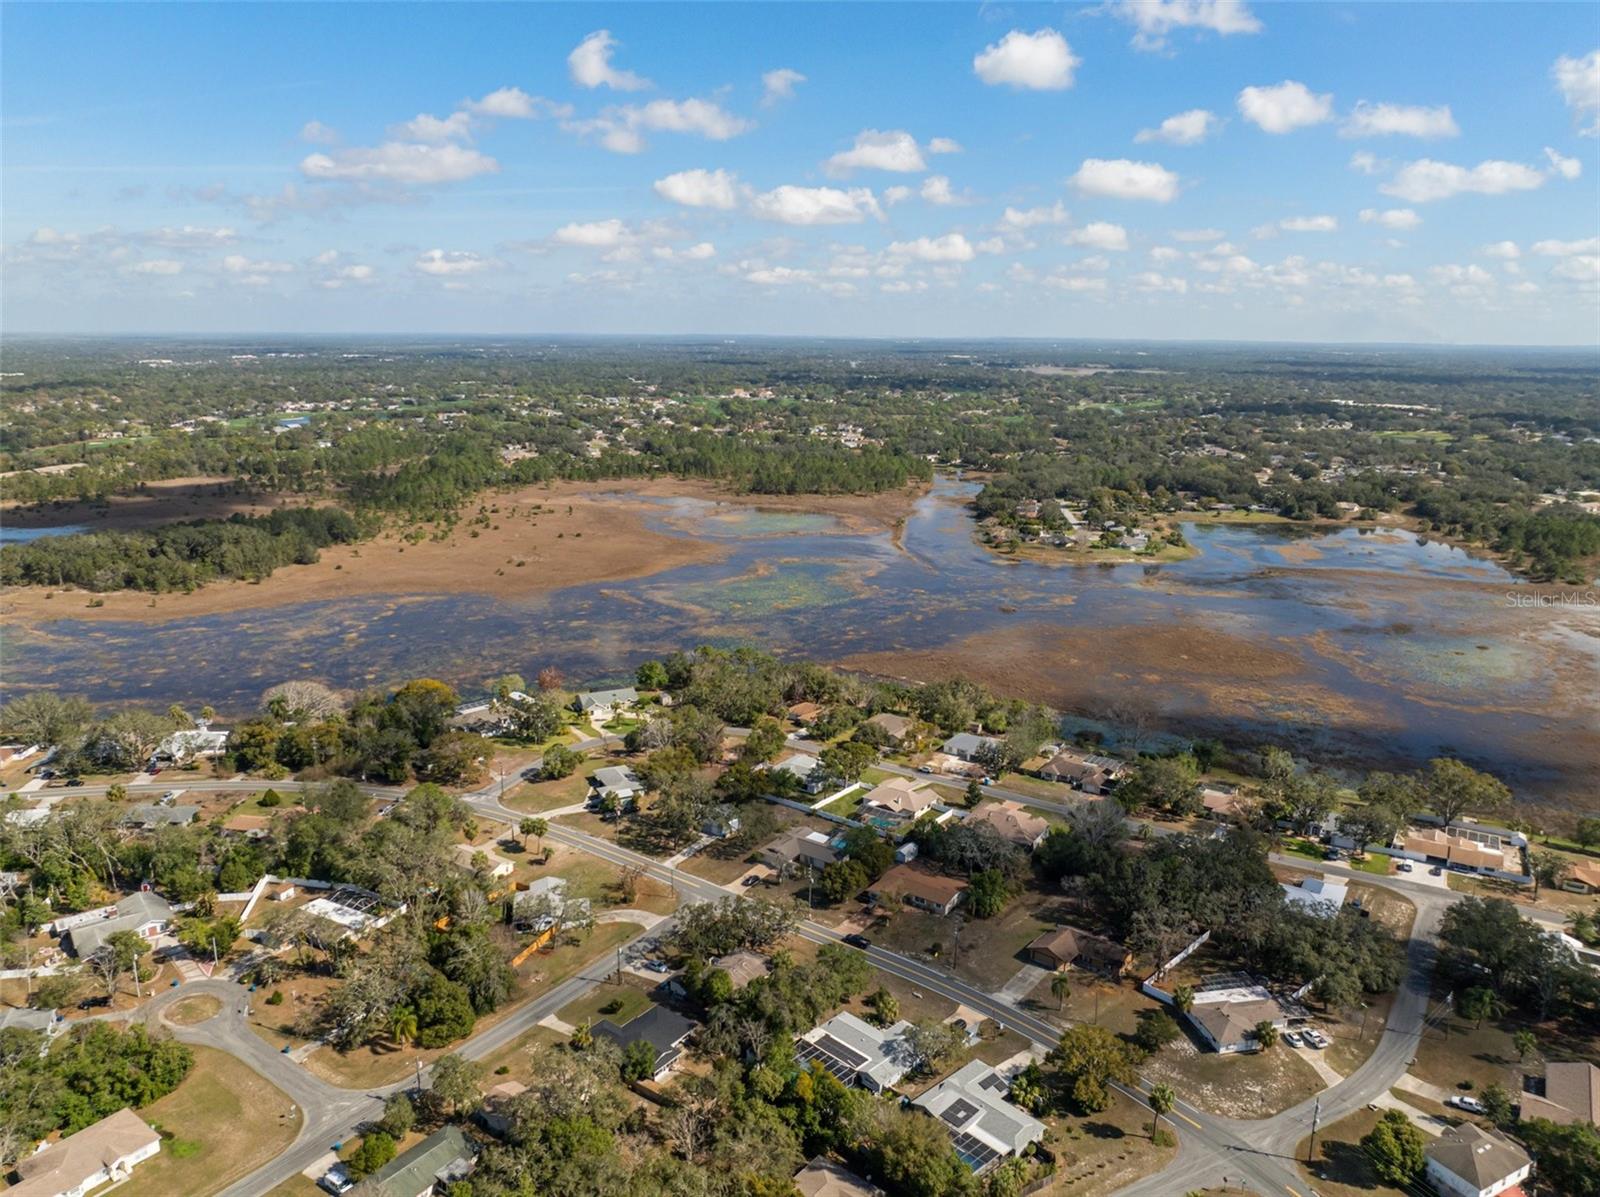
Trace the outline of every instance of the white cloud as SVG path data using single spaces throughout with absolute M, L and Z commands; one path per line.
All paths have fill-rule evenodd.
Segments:
M 290 273 L 294 268 L 291 263 L 266 260 L 252 260 L 241 254 L 232 254 L 222 258 L 222 266 L 226 273 L 260 275 Z
M 887 187 L 882 193 L 883 202 L 887 205 L 894 205 L 906 201 L 914 194 L 912 188 L 902 185 Z
M 1561 260 L 1551 271 L 1554 276 L 1585 283 L 1600 282 L 1600 255 L 1578 255 Z
M 1002 218 L 998 225 L 999 230 L 1008 233 L 1021 232 L 1040 226 L 1062 224 L 1068 222 L 1069 216 L 1063 204 L 1059 201 L 1048 207 L 1038 207 L 1027 209 L 1005 208 Z
M 1600 136 L 1600 48 L 1578 58 L 1563 55 L 1552 65 L 1552 74 L 1566 104 L 1571 110 L 1580 134 L 1586 136 Z
M 1554 256 L 1558 257 L 1593 254 L 1600 254 L 1600 236 L 1577 241 L 1543 240 L 1533 243 L 1532 252 L 1540 256 Z
M 1429 272 L 1435 282 L 1463 292 L 1493 287 L 1497 281 L 1493 275 L 1481 267 L 1474 264 L 1468 265 L 1450 264 L 1431 268 Z
M 430 114 L 420 113 L 410 121 L 396 127 L 393 131 L 397 137 L 423 142 L 440 143 L 471 138 L 471 115 L 465 111 L 456 111 L 446 118 L 439 118 Z
M 135 263 L 127 268 L 131 273 L 161 276 L 171 276 L 180 273 L 183 268 L 183 263 L 169 259 L 151 259 Z
M 765 72 L 762 76 L 763 94 L 761 102 L 763 106 L 770 106 L 793 97 L 795 86 L 806 81 L 807 77 L 798 71 L 788 68 L 779 68 Z
M 339 136 L 336 130 L 320 121 L 314 119 L 305 123 L 300 131 L 300 139 L 308 143 L 329 145 L 338 143 Z
M 1177 241 L 1190 243 L 1222 240 L 1225 235 L 1223 230 L 1212 228 L 1202 228 L 1198 229 L 1176 230 L 1170 234 Z
M 1185 294 L 1188 290 L 1188 282 L 1183 278 L 1168 276 L 1153 271 L 1137 273 L 1131 280 L 1136 289 L 1147 292 L 1167 292 L 1177 294 Z
M 951 233 L 937 238 L 920 237 L 912 241 L 891 243 L 887 249 L 890 255 L 928 262 L 964 262 L 972 260 L 977 253 L 969 241 L 961 233 Z
M 713 243 L 706 241 L 680 249 L 669 246 L 658 246 L 651 251 L 654 258 L 670 261 L 698 261 L 709 260 L 715 256 L 716 249 Z
M 631 235 L 623 221 L 616 218 L 603 220 L 570 223 L 558 229 L 552 236 L 551 240 L 560 245 L 588 248 L 613 248 L 630 239 Z
M 637 153 L 645 149 L 645 132 L 668 132 L 698 135 L 714 141 L 728 140 L 753 127 L 752 123 L 727 111 L 715 101 L 691 98 L 680 101 L 661 99 L 639 106 L 631 105 L 609 108 L 593 119 L 568 121 L 564 127 L 576 133 L 598 135 L 603 147 L 618 153 Z
M 1365 175 L 1373 175 L 1379 173 L 1384 166 L 1376 156 L 1369 151 L 1361 150 L 1352 154 L 1349 163 L 1349 168 Z
M 309 155 L 300 164 L 303 174 L 312 179 L 346 181 L 376 181 L 400 184 L 425 185 L 458 181 L 499 171 L 498 161 L 476 150 L 454 144 L 432 145 L 396 141 L 373 147 L 357 147 Z
M 1085 160 L 1069 181 L 1083 194 L 1125 199 L 1137 199 L 1166 203 L 1177 197 L 1179 176 L 1157 164 L 1132 161 L 1126 159 L 1106 160 L 1090 158 Z
M 1510 291 L 1517 294 L 1532 294 L 1539 293 L 1540 289 L 1538 285 L 1530 281 L 1523 281 L 1514 284 L 1509 287 Z
M 1514 241 L 1504 240 L 1483 246 L 1480 252 L 1486 256 L 1509 260 L 1515 260 L 1521 256 L 1519 247 Z
M 622 91 L 635 91 L 652 87 L 650 81 L 632 72 L 614 68 L 611 64 L 612 53 L 618 44 L 607 30 L 602 29 L 589 34 L 568 56 L 569 73 L 574 82 L 583 87 L 592 89 L 603 86 Z
M 965 196 L 954 194 L 949 178 L 942 175 L 930 175 L 923 182 L 918 192 L 924 201 L 937 206 L 951 206 L 967 202 Z
M 438 277 L 458 276 L 475 273 L 487 268 L 490 263 L 475 253 L 467 251 L 445 251 L 435 248 L 422 254 L 414 261 L 414 268 L 423 273 Z
M 1406 230 L 1419 226 L 1421 219 L 1414 210 L 1407 208 L 1399 208 L 1383 210 L 1368 208 L 1360 211 L 1359 218 L 1364 223 L 1377 224 L 1385 228 L 1396 230 Z
M 855 169 L 870 169 L 904 173 L 925 171 L 927 166 L 918 143 L 909 133 L 902 130 L 881 131 L 867 128 L 856 135 L 853 149 L 833 154 L 823 166 L 831 174 L 846 174 Z
M 1157 127 L 1142 129 L 1135 135 L 1134 142 L 1139 143 L 1157 141 L 1183 146 L 1198 144 L 1218 128 L 1220 122 L 1215 114 L 1205 109 L 1192 109 L 1167 118 Z
M 753 269 L 746 272 L 743 277 L 750 282 L 762 285 L 784 285 L 809 282 L 814 277 L 812 271 L 782 266 L 772 266 Z
M 1277 227 L 1288 232 L 1333 232 L 1338 230 L 1338 219 L 1331 215 L 1316 215 L 1287 218 L 1279 221 Z
M 1048 287 L 1069 292 L 1101 292 L 1107 290 L 1107 282 L 1104 278 L 1057 274 L 1053 274 L 1041 280 Z
M 738 205 L 739 189 L 735 175 L 722 169 L 713 170 L 693 169 L 669 175 L 654 182 L 654 190 L 661 197 L 683 206 L 730 210 Z
M 756 196 L 751 203 L 751 212 L 759 218 L 799 226 L 858 223 L 869 217 L 881 218 L 882 213 L 871 190 L 866 188 L 841 189 L 826 187 L 811 188 L 792 185 L 783 185 Z
M 1237 107 L 1242 116 L 1268 133 L 1284 134 L 1300 128 L 1322 123 L 1332 119 L 1333 98 L 1331 93 L 1313 93 L 1303 83 L 1287 80 L 1277 85 L 1244 87 L 1237 96 Z
M 1380 191 L 1414 203 L 1433 202 L 1464 193 L 1494 195 L 1536 189 L 1545 182 L 1545 174 L 1524 164 L 1494 160 L 1485 161 L 1472 168 L 1426 159 L 1406 163 L 1391 181 L 1380 186 Z
M 338 272 L 338 277 L 343 280 L 356 281 L 368 281 L 374 277 L 374 268 L 366 264 L 354 264 L 341 268 Z
M 1135 26 L 1133 44 L 1140 49 L 1157 50 L 1165 47 L 1168 34 L 1175 28 L 1190 28 L 1207 30 L 1224 36 L 1259 32 L 1263 26 L 1242 0 L 1113 0 L 1111 12 Z
M 923 280 L 899 280 L 897 281 L 880 284 L 879 290 L 886 294 L 905 294 L 922 292 L 928 290 L 928 283 Z
M 1160 264 L 1181 260 L 1183 256 L 1182 252 L 1170 246 L 1156 246 L 1151 248 L 1148 255 L 1151 261 Z
M 965 149 L 959 142 L 947 137 L 935 137 L 930 140 L 927 146 L 927 153 L 937 155 L 962 153 Z
M 466 110 L 478 116 L 503 119 L 535 119 L 542 115 L 564 118 L 571 117 L 572 107 L 529 94 L 516 87 L 509 86 L 500 88 L 464 105 Z
M 229 227 L 212 227 L 186 225 L 179 227 L 168 226 L 130 235 L 131 239 L 147 244 L 172 249 L 202 249 L 229 244 L 238 239 L 236 231 Z
M 1070 232 L 1066 237 L 1067 244 L 1109 251 L 1124 251 L 1128 249 L 1128 237 L 1124 227 L 1113 223 L 1105 222 L 1093 222 Z
M 1582 162 L 1577 158 L 1564 156 L 1552 148 L 1546 147 L 1544 151 L 1552 172 L 1562 178 L 1570 181 L 1579 178 L 1582 172 Z
M 1458 136 L 1460 132 L 1448 105 L 1429 107 L 1363 101 L 1358 102 L 1341 127 L 1340 134 L 1345 137 L 1364 137 L 1400 135 L 1427 139 Z
M 986 84 L 1032 90 L 1063 90 L 1073 86 L 1075 69 L 1080 63 L 1063 36 L 1054 29 L 1044 28 L 1032 34 L 1013 29 L 1000 41 L 990 45 L 972 59 L 974 72 Z

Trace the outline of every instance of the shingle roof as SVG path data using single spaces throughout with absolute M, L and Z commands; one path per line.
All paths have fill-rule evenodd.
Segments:
M 968 822 L 984 823 L 992 827 L 1009 841 L 1031 848 L 1048 830 L 1049 824 L 1045 819 L 1029 814 L 1020 804 L 1008 801 L 984 804 L 968 816 Z
M 458 1127 L 446 1126 L 396 1158 L 368 1178 L 362 1189 L 376 1197 L 413 1197 L 429 1189 L 436 1179 L 456 1180 L 464 1178 L 472 1169 L 475 1153 L 474 1147 Z
M 820 1156 L 813 1159 L 794 1178 L 795 1185 L 803 1197 L 883 1197 L 883 1190 L 867 1183 L 839 1164 Z
M 59 1193 L 72 1191 L 117 1161 L 159 1142 L 159 1134 L 129 1109 L 123 1109 L 18 1162 L 15 1169 L 21 1182 L 6 1191 L 8 1197 L 55 1197 Z
M 1523 1149 L 1497 1132 L 1486 1130 L 1471 1123 L 1465 1123 L 1444 1132 L 1424 1149 L 1428 1158 L 1451 1173 L 1480 1190 L 1487 1188 L 1529 1165 L 1530 1158 Z

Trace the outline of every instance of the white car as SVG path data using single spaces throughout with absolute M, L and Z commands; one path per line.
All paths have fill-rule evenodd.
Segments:
M 1320 1050 L 1328 1046 L 1330 1041 L 1318 1031 L 1308 1029 L 1301 1033 L 1307 1045 L 1315 1049 Z
M 1283 1042 L 1292 1047 L 1297 1047 L 1301 1046 L 1302 1041 L 1300 1033 L 1293 1031 L 1285 1031 L 1282 1035 Z
M 328 1193 L 338 1197 L 346 1193 L 354 1187 L 356 1182 L 350 1175 L 346 1165 L 340 1162 L 331 1167 L 318 1181 L 318 1186 Z
M 1470 1113 L 1481 1115 L 1487 1113 L 1486 1108 L 1482 1101 L 1474 1097 L 1461 1095 L 1453 1095 L 1446 1099 L 1446 1105 L 1463 1110 Z

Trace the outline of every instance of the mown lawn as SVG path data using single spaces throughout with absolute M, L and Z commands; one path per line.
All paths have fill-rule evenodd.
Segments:
M 117 1191 L 121 1197 L 171 1197 L 175 1194 L 216 1193 L 287 1148 L 299 1131 L 301 1114 L 284 1093 L 232 1056 L 215 1049 L 194 1046 L 195 1064 L 186 1080 L 170 1094 L 138 1112 L 150 1124 L 175 1137 L 164 1141 L 159 1155 L 139 1165 Z

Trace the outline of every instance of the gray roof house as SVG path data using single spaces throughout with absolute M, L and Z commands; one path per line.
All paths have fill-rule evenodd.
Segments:
M 638 691 L 632 686 L 614 689 L 583 692 L 577 695 L 574 705 L 580 713 L 606 716 L 620 709 L 637 703 L 639 699 Z
M 1426 1179 L 1436 1192 L 1454 1197 L 1493 1197 L 1516 1185 L 1531 1173 L 1531 1159 L 1521 1147 L 1496 1131 L 1483 1129 L 1472 1123 L 1465 1123 L 1444 1132 L 1426 1146 Z
M 192 805 L 173 805 L 145 804 L 133 808 L 121 819 L 122 825 L 141 829 L 150 830 L 165 826 L 185 826 L 194 821 L 199 812 L 199 807 Z
M 814 1061 L 845 1084 L 856 1084 L 876 1093 L 893 1086 L 908 1072 L 915 1061 L 905 1038 L 911 1024 L 903 1019 L 887 1028 L 875 1027 L 846 1010 L 803 1035 L 796 1044 L 797 1059 L 803 1068 Z
M 624 1051 L 634 1042 L 647 1042 L 657 1054 L 652 1069 L 653 1080 L 662 1077 L 682 1055 L 681 1046 L 698 1024 L 667 1007 L 653 1004 L 648 1010 L 624 1024 L 617 1024 L 606 1018 L 592 1028 L 594 1035 L 609 1039 Z
M 143 891 L 121 899 L 115 906 L 116 913 L 112 916 L 71 928 L 62 937 L 63 944 L 73 955 L 84 958 L 96 951 L 110 935 L 120 931 L 131 931 L 145 938 L 153 938 L 165 931 L 172 918 L 172 909 L 165 899 L 150 891 Z
M 819 758 L 811 754 L 797 753 L 781 761 L 764 767 L 775 773 L 786 773 L 794 776 L 800 784 L 802 789 L 809 793 L 819 793 L 825 784 L 825 779 L 822 775 Z
M 644 792 L 645 785 L 629 766 L 613 766 L 598 769 L 593 777 L 594 789 L 599 796 L 604 797 L 614 796 L 620 799 L 632 798 Z
M 458 1127 L 448 1126 L 422 1141 L 368 1177 L 362 1186 L 362 1191 L 376 1197 L 431 1197 L 438 1190 L 469 1175 L 475 1164 L 476 1149 Z
M 975 1059 L 915 1099 L 913 1104 L 944 1122 L 959 1156 L 976 1173 L 983 1173 L 1006 1157 L 1022 1154 L 1032 1144 L 1044 1138 L 1046 1126 L 1007 1099 L 1009 1086 L 992 1065 Z
M 980 749 L 1000 744 L 996 738 L 963 732 L 949 737 L 941 746 L 943 752 L 963 760 L 971 761 Z

